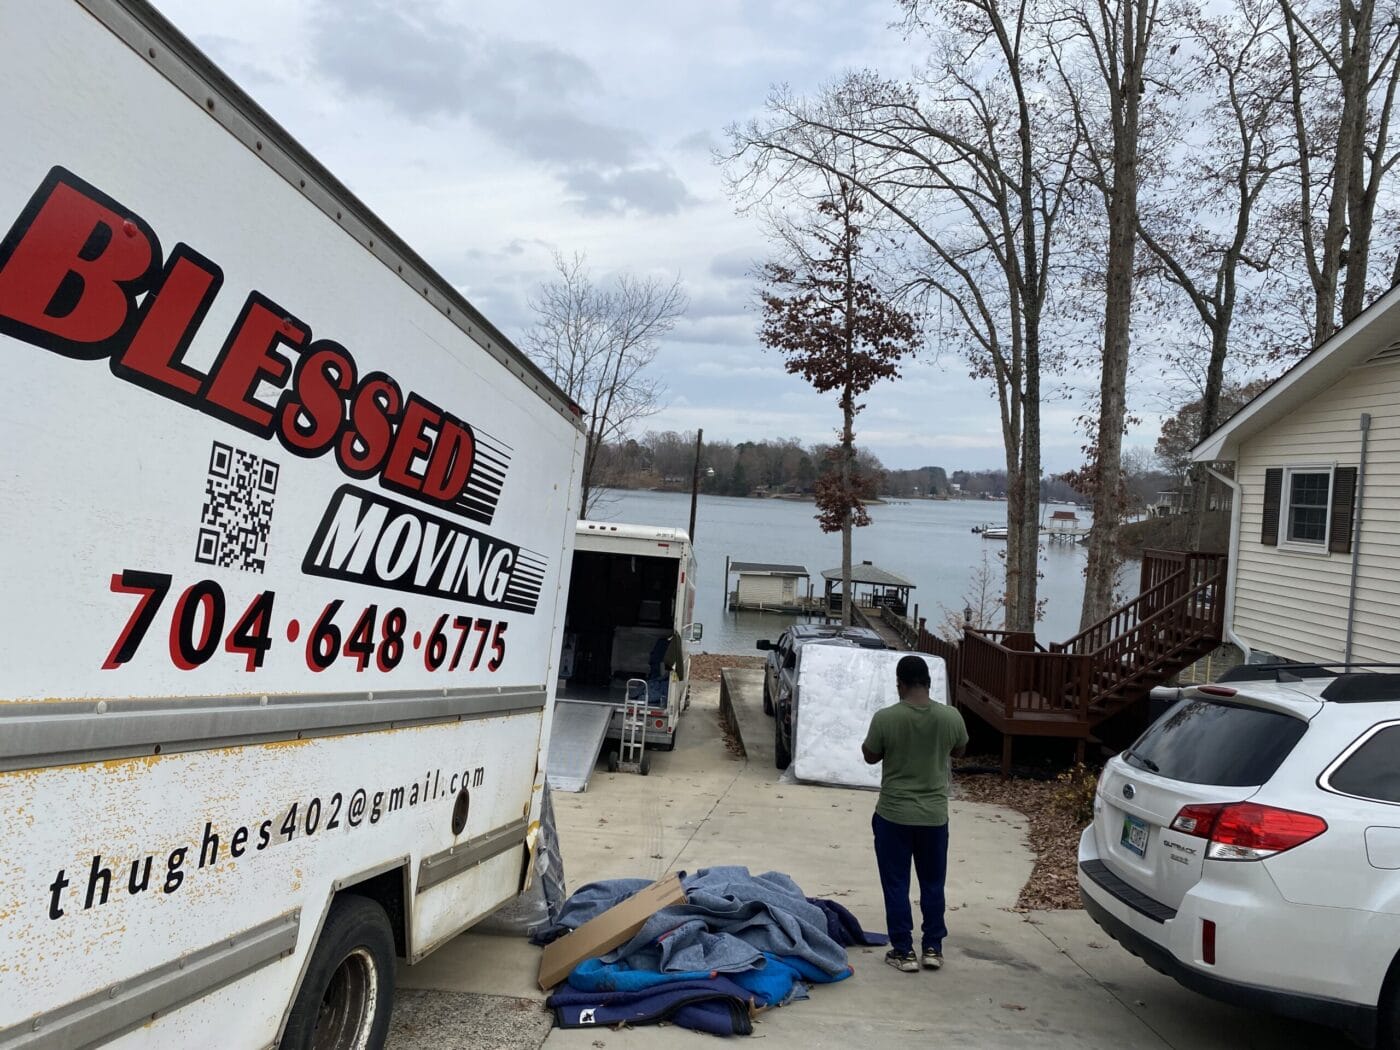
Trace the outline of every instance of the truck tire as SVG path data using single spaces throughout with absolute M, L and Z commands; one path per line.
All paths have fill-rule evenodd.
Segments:
M 278 1049 L 284 1050 L 382 1050 L 389 1029 L 395 972 L 395 945 L 389 919 L 381 905 L 367 898 L 352 894 L 336 898 L 321 930 Z
M 780 771 L 786 770 L 790 764 L 791 760 L 790 748 L 783 736 L 783 726 L 781 717 L 774 716 L 774 747 L 775 767 Z
M 773 701 L 768 683 L 766 677 L 765 678 L 763 689 L 763 713 L 768 716 L 772 716 L 775 714 Z

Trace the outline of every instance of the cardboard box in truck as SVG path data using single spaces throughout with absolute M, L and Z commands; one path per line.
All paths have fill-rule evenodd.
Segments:
M 379 1047 L 388 1027 L 396 957 L 414 962 L 520 892 L 537 819 L 574 534 L 582 438 L 573 405 L 488 322 L 146 4 L 132 0 L 7 1 L 0 43 L 0 236 L 0 357 L 12 395 L 0 415 L 6 493 L 0 505 L 0 575 L 5 601 L 0 680 L 0 1048 Z

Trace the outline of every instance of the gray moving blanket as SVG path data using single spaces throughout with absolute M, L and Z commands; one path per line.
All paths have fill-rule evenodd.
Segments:
M 737 973 L 763 966 L 763 953 L 801 958 L 833 977 L 848 972 L 846 950 L 829 935 L 826 912 L 808 901 L 802 890 L 785 874 L 772 871 L 755 877 L 743 866 L 705 868 L 681 879 L 689 902 L 657 911 L 628 943 L 601 958 L 606 962 L 626 961 L 632 968 L 660 972 L 708 972 Z M 556 925 L 536 937 L 543 944 L 573 930 L 650 884 L 645 879 L 620 879 L 591 883 L 580 888 L 566 902 Z

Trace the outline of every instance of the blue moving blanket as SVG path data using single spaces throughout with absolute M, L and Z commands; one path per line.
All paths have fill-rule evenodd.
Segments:
M 801 959 L 765 955 L 764 964 L 759 968 L 732 975 L 728 978 L 751 995 L 759 1007 L 779 1006 L 808 997 L 806 982 L 827 983 L 845 979 L 851 971 L 835 977 L 826 974 Z M 569 988 L 586 992 L 638 992 L 681 981 L 703 981 L 718 977 L 715 973 L 694 972 L 660 973 L 634 969 L 625 961 L 607 963 L 592 958 L 580 964 L 568 978 Z
M 619 1024 L 643 1025 L 669 1021 L 681 1026 L 717 1035 L 752 1034 L 752 1023 L 750 1010 L 751 996 L 742 988 L 721 976 L 704 980 L 672 982 L 645 989 L 626 991 L 581 991 L 565 986 L 549 997 L 545 1005 L 555 1012 L 556 1022 L 560 1028 L 606 1027 Z
M 889 943 L 889 937 L 883 934 L 865 931 L 852 913 L 842 905 L 835 901 L 823 899 L 809 898 L 811 903 L 823 909 L 827 916 L 828 930 L 830 936 L 844 946 L 882 946 Z
M 789 876 L 775 871 L 756 876 L 743 866 L 705 868 L 681 879 L 688 903 L 665 908 L 652 915 L 632 939 L 603 958 L 603 962 L 627 961 L 632 969 L 666 973 L 740 973 L 763 967 L 765 954 L 800 959 L 831 980 L 850 974 L 845 948 L 830 935 L 826 910 L 810 902 Z M 541 944 L 568 933 L 650 884 L 646 879 L 622 879 L 592 883 L 578 889 L 564 905 L 557 925 L 536 936 Z

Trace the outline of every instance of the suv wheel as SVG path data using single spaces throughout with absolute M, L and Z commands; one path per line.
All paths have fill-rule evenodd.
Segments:
M 774 716 L 774 747 L 775 767 L 781 771 L 787 769 L 791 761 L 790 744 L 785 740 L 783 730 L 783 719 L 779 716 Z
M 1379 1006 L 1377 1050 L 1400 1050 L 1400 954 L 1392 965 L 1392 972 L 1383 990 Z
M 763 713 L 768 716 L 773 716 L 775 712 L 771 693 L 766 675 L 765 677 L 763 691 Z

